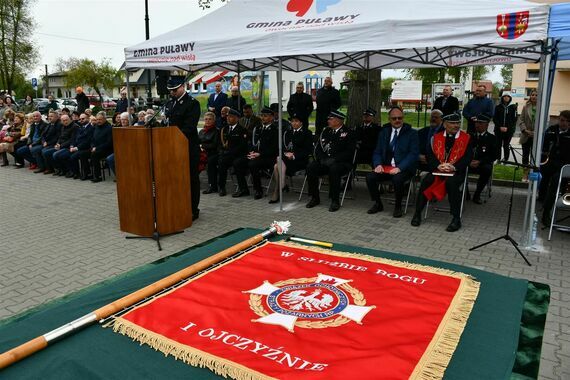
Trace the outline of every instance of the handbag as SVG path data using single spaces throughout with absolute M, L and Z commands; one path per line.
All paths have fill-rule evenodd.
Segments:
M 199 161 L 198 166 L 198 171 L 201 172 L 206 169 L 208 158 L 207 153 L 205 150 L 201 150 L 200 153 Z

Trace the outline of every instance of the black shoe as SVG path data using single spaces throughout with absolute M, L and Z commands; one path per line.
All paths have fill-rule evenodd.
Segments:
M 480 196 L 475 195 L 472 200 L 474 203 L 479 205 L 483 204 L 483 202 L 480 197 Z
M 202 194 L 209 194 L 217 192 L 217 190 L 211 187 L 208 187 L 208 189 L 203 191 Z
M 43 168 L 39 168 L 35 170 L 32 172 L 36 174 L 42 173 L 46 170 Z
M 381 201 L 378 201 L 374 203 L 374 204 L 367 212 L 367 214 L 375 214 L 375 213 L 383 211 L 383 205 Z
M 48 169 L 44 171 L 44 175 L 46 175 L 53 174 L 54 172 L 54 170 L 50 169 Z
M 255 191 L 254 195 L 254 199 L 257 200 L 262 198 L 263 196 L 263 195 L 262 191 Z
M 329 212 L 335 212 L 339 210 L 340 209 L 340 205 L 338 201 L 332 201 L 329 208 Z
M 267 203 L 272 204 L 278 203 L 280 199 L 279 198 L 278 196 L 277 199 L 273 199 L 269 200 L 270 201 Z
M 396 218 L 400 218 L 404 215 L 403 214 L 401 207 L 396 207 L 393 212 L 393 217 Z
M 289 193 L 290 189 L 288 185 L 285 185 L 282 190 L 282 192 L 287 193 Z
M 75 177 L 75 174 L 72 172 L 67 172 L 65 175 L 66 178 L 71 178 Z
M 249 190 L 245 189 L 247 190 L 239 190 L 233 193 L 232 196 L 232 197 L 237 198 L 244 196 L 249 196 L 250 194 Z
M 544 213 L 541 219 L 541 223 L 546 227 L 549 227 L 551 223 L 551 217 L 550 217 Z
M 415 213 L 411 221 L 411 225 L 415 227 L 416 227 L 420 226 L 421 222 L 421 214 Z
M 18 163 L 15 164 L 15 169 L 20 169 L 24 168 L 24 164 Z
M 198 219 L 199 218 L 200 210 L 198 210 L 192 213 L 192 221 L 194 221 Z
M 8 161 L 4 161 L 0 166 L 0 167 L 4 167 L 9 166 L 9 162 Z
M 60 173 L 58 169 L 55 169 L 52 175 L 55 176 L 59 176 Z
M 225 188 L 221 188 L 219 191 L 219 196 L 224 197 L 222 196 L 226 196 L 227 193 Z
M 80 179 L 82 177 L 78 174 L 74 174 L 73 177 L 74 180 Z
M 81 179 L 83 181 L 89 180 L 93 178 L 91 175 L 85 175 L 87 176 L 82 176 Z
M 306 208 L 312 208 L 320 204 L 320 198 L 316 197 L 312 197 L 308 203 L 306 204 Z
M 102 182 L 102 178 L 100 177 L 95 178 L 91 179 L 92 184 L 93 183 L 97 183 Z
M 66 172 L 62 170 L 60 170 L 59 175 L 60 176 L 66 176 Z
M 447 232 L 454 232 L 460 229 L 461 227 L 461 220 L 458 218 L 453 218 L 451 222 L 446 229 Z

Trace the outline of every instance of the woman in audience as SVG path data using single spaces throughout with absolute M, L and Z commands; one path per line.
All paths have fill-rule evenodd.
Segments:
M 15 159 L 15 164 L 16 168 L 20 168 L 24 167 L 25 163 L 24 158 L 20 157 L 17 153 L 18 149 L 22 147 L 27 145 L 27 143 L 30 131 L 30 127 L 33 122 L 33 113 L 29 113 L 25 115 L 25 120 L 23 126 L 21 130 L 21 135 L 19 139 L 15 144 L 13 148 L 13 152 L 11 153 Z
M 526 165 L 529 164 L 530 153 L 533 145 L 534 133 L 534 127 L 536 115 L 537 96 L 538 94 L 536 90 L 532 90 L 529 99 L 523 108 L 519 118 L 518 125 L 521 132 L 520 140 L 519 141 L 522 147 L 522 163 Z M 529 169 L 524 167 L 522 182 L 528 182 Z
M 27 114 L 32 112 L 35 111 L 37 106 L 30 95 L 27 95 L 25 100 L 21 107 L 21 111 Z
M 112 122 L 111 123 L 113 127 L 119 127 L 121 126 L 121 122 L 120 117 L 121 117 L 121 113 L 117 112 L 115 112 L 112 118 Z
M 204 116 L 204 128 L 199 132 L 199 136 L 201 151 L 201 157 L 204 153 L 207 157 L 207 165 L 208 187 L 202 194 L 218 193 L 218 160 L 219 138 L 219 131 L 216 127 L 216 115 L 212 112 L 207 112 Z
M 21 131 L 24 125 L 25 114 L 19 113 L 14 116 L 13 121 L 11 125 L 7 125 L 0 133 L 0 156 L 2 159 L 2 163 L 0 166 L 8 166 L 9 164 L 7 153 L 13 153 L 15 144 L 18 142 L 21 136 Z

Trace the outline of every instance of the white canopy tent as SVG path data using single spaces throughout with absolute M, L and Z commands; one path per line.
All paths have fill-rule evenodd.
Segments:
M 232 0 L 229 4 L 187 25 L 125 49 L 125 69 L 146 68 L 195 72 L 201 70 L 220 70 L 243 71 L 278 70 L 278 84 L 283 70 L 295 71 L 322 70 L 365 70 L 391 68 L 445 67 L 541 62 L 543 67 L 550 52 L 547 39 L 549 6 L 521 0 L 480 0 L 473 2 L 446 0 L 402 0 L 397 2 L 384 0 L 302 0 Z M 278 86 L 278 98 L 282 99 L 282 86 Z M 545 127 L 542 123 L 535 129 L 540 132 Z

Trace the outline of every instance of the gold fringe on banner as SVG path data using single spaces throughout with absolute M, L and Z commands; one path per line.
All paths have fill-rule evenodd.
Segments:
M 406 262 L 347 252 L 334 251 L 326 248 L 316 247 L 308 247 L 294 242 L 277 242 L 277 244 L 308 250 L 332 256 L 351 258 L 383 264 L 406 269 L 415 270 L 456 278 L 460 280 L 460 285 L 432 340 L 411 375 L 409 379 L 441 379 L 457 347 L 479 292 L 480 283 L 471 276 L 467 274 L 446 269 L 433 267 L 425 265 Z
M 273 378 L 265 375 L 234 362 L 218 357 L 192 347 L 177 342 L 143 328 L 123 318 L 116 318 L 113 324 L 113 331 L 120 334 L 127 336 L 138 342 L 149 346 L 154 349 L 185 363 L 197 367 L 206 368 L 221 376 L 238 380 L 268 380 Z

